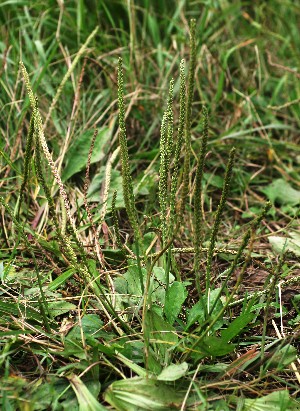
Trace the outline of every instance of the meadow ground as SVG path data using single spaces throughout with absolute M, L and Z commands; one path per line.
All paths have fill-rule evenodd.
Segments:
M 0 41 L 0 211 L 0 409 L 11 410 L 130 410 L 300 410 L 299 398 L 300 248 L 299 219 L 300 185 L 299 173 L 300 71 L 299 2 L 290 0 L 248 1 L 205 0 L 183 1 L 53 1 L 3 0 L 0 5 L 1 36 Z

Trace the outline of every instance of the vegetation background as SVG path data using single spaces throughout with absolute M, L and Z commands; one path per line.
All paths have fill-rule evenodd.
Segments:
M 300 3 L 292 0 L 247 1 L 207 0 L 158 1 L 110 0 L 47 1 L 3 0 L 0 4 L 0 102 L 0 278 L 0 408 L 4 410 L 232 410 L 300 410 L 298 402 L 300 378 L 298 361 L 300 309 L 299 264 L 300 246 L 299 223 L 300 182 L 299 177 L 300 65 Z M 192 121 L 179 120 L 184 102 Z M 178 146 L 180 124 L 184 125 L 185 143 Z M 180 210 L 171 207 L 174 193 L 177 204 L 186 199 Z M 193 42 L 191 18 L 196 20 L 194 56 Z M 179 171 L 176 175 L 176 147 L 180 147 Z M 168 92 L 170 79 L 174 78 L 174 97 Z M 186 83 L 193 100 L 181 93 Z M 122 141 L 122 119 L 127 125 Z

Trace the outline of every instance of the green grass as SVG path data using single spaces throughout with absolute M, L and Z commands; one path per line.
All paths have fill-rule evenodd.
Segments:
M 67 2 L 15 0 L 0 3 L 1 38 L 0 45 L 0 281 L 0 408 L 4 410 L 213 410 L 299 410 L 299 270 L 300 241 L 299 230 L 300 181 L 299 176 L 299 46 L 298 23 L 300 8 L 296 2 L 273 0 L 267 2 L 213 1 L 89 1 Z M 189 23 L 195 19 L 195 37 L 189 40 Z

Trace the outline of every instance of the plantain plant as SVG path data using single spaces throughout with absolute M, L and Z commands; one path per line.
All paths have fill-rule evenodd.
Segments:
M 185 62 L 180 62 L 180 85 L 179 118 L 177 134 L 174 136 L 174 118 L 173 111 L 174 79 L 170 81 L 166 108 L 163 114 L 160 133 L 160 157 L 158 195 L 160 210 L 160 222 L 159 233 L 161 249 L 151 260 L 145 256 L 137 256 L 140 286 L 136 290 L 143 302 L 142 325 L 144 334 L 145 354 L 145 361 L 149 369 L 155 370 L 158 363 L 167 361 L 168 354 L 161 344 L 150 344 L 154 334 L 165 328 L 169 334 L 176 331 L 171 326 L 179 317 L 187 297 L 186 285 L 180 276 L 174 277 L 170 270 L 176 250 L 173 243 L 176 236 L 181 231 L 185 210 L 185 206 L 190 190 L 189 182 L 191 174 L 190 158 L 191 154 L 191 130 L 196 48 L 195 39 L 195 21 L 192 19 L 190 27 L 190 65 L 187 83 L 185 77 Z M 215 287 L 212 266 L 213 256 L 219 251 L 216 247 L 218 234 L 231 183 L 234 165 L 235 148 L 231 149 L 225 175 L 220 201 L 215 214 L 210 236 L 208 249 L 202 248 L 203 236 L 202 185 L 209 131 L 208 127 L 209 121 L 207 108 L 203 105 L 202 112 L 203 131 L 195 178 L 194 207 L 194 236 L 193 241 L 195 285 L 198 292 L 199 301 L 185 312 L 186 332 L 202 318 L 203 324 L 199 325 L 202 335 L 194 343 L 189 335 L 183 344 L 191 345 L 191 351 L 197 345 L 201 345 L 207 350 L 208 340 L 214 347 L 211 353 L 219 353 L 215 346 L 224 343 L 224 350 L 230 352 L 234 346 L 227 340 L 218 339 L 210 334 L 224 325 L 223 316 L 239 288 L 242 276 L 230 294 L 225 304 L 221 304 L 221 298 L 232 275 L 240 263 L 254 231 L 258 228 L 258 223 L 266 216 L 268 205 L 259 218 L 254 221 L 251 229 L 246 232 L 240 247 L 236 252 L 230 267 L 227 271 L 221 288 Z M 126 134 L 123 82 L 122 60 L 119 59 L 118 67 L 119 131 L 125 208 L 134 233 L 134 237 L 139 246 L 136 250 L 144 248 L 141 246 L 143 235 L 140 231 L 132 184 Z M 163 282 L 158 284 L 157 271 L 160 266 L 159 261 L 163 261 L 162 270 L 164 274 Z M 204 250 L 207 255 L 205 273 L 200 273 L 200 267 Z M 114 226 L 117 231 L 117 244 L 121 243 L 114 209 Z M 156 290 L 163 287 L 162 298 L 158 299 Z M 176 345 L 177 341 L 171 337 L 164 340 Z M 176 206 L 177 193 L 180 192 L 180 205 Z M 184 154 L 184 161 L 181 165 L 181 154 Z M 161 317 L 157 317 L 156 310 L 159 309 Z M 184 358 L 191 357 L 188 350 Z M 244 265 L 244 271 L 249 262 L 249 258 Z M 157 354 L 158 351 L 165 352 L 163 356 Z M 130 288 L 126 290 L 133 293 L 134 289 Z M 251 316 L 246 318 L 250 321 Z
M 244 299 L 242 312 L 233 320 L 226 318 L 241 285 L 245 271 L 250 262 L 254 238 L 271 205 L 267 203 L 258 217 L 254 219 L 247 229 L 237 250 L 216 247 L 219 233 L 234 173 L 235 147 L 230 149 L 220 200 L 213 218 L 212 228 L 208 238 L 208 247 L 204 247 L 207 234 L 204 227 L 203 184 L 209 135 L 209 116 L 207 107 L 203 103 L 201 112 L 202 132 L 199 153 L 195 152 L 196 162 L 196 173 L 192 164 L 192 128 L 196 57 L 196 22 L 193 18 L 190 23 L 190 52 L 188 76 L 185 75 L 185 61 L 181 60 L 179 67 L 179 117 L 175 119 L 175 79 L 170 80 L 166 106 L 162 116 L 160 132 L 157 202 L 159 217 L 149 248 L 146 236 L 148 227 L 144 225 L 139 215 L 132 176 L 125 119 L 126 115 L 123 66 L 122 58 L 118 59 L 117 73 L 119 121 L 118 128 L 118 147 L 113 153 L 106 165 L 103 204 L 99 216 L 100 223 L 97 230 L 95 224 L 96 220 L 88 203 L 89 172 L 97 131 L 94 131 L 87 162 L 83 200 L 96 251 L 88 254 L 82 234 L 85 228 L 80 226 L 71 206 L 67 191 L 46 139 L 46 126 L 61 95 L 64 86 L 80 57 L 97 31 L 92 33 L 71 66 L 56 93 L 44 123 L 25 65 L 21 62 L 20 66 L 31 106 L 31 115 L 26 145 L 22 182 L 15 213 L 1 195 L 0 202 L 34 261 L 39 291 L 38 306 L 42 319 L 41 323 L 48 337 L 57 332 L 58 326 L 52 315 L 46 295 L 73 276 L 81 288 L 78 323 L 57 349 L 61 356 L 67 353 L 67 347 L 71 342 L 79 348 L 78 359 L 86 361 L 83 366 L 88 369 L 99 363 L 106 364 L 124 380 L 112 383 L 106 391 L 105 400 L 118 409 L 127 409 L 132 401 L 140 400 L 144 409 L 171 409 L 175 403 L 177 409 L 185 409 L 191 387 L 185 378 L 190 366 L 196 378 L 202 361 L 232 354 L 236 348 L 236 339 L 254 319 L 253 306 L 255 299 Z M 26 223 L 22 223 L 22 210 L 31 167 L 44 194 L 52 223 L 52 238 L 57 239 L 61 259 L 70 269 L 59 276 L 47 286 L 43 282 L 35 257 L 34 247 L 42 244 L 41 238 L 31 230 L 33 244 L 29 241 Z M 129 240 L 123 241 L 117 207 L 117 190 L 113 192 L 110 212 L 108 206 L 113 163 L 120 154 L 124 207 L 131 230 Z M 106 262 L 104 249 L 100 247 L 99 235 L 104 222 L 112 225 L 113 247 L 118 248 L 122 264 L 116 269 L 119 262 L 113 261 L 114 269 Z M 175 240 L 184 232 L 184 222 L 188 212 L 193 223 L 192 248 L 176 248 Z M 176 257 L 178 253 L 193 253 L 193 279 L 188 281 L 177 266 Z M 231 261 L 227 269 L 218 277 L 222 279 L 217 282 L 213 271 L 213 258 L 217 253 L 230 254 Z M 65 373 L 78 398 L 79 404 L 83 403 L 78 389 L 91 401 L 90 393 L 77 375 Z M 283 258 L 268 293 L 262 351 L 256 360 L 264 361 L 267 319 L 271 297 L 283 263 Z M 216 367 L 217 382 L 232 371 L 228 366 L 220 370 Z M 101 321 L 86 312 L 91 299 L 93 310 L 101 312 Z M 58 188 L 61 218 L 53 197 L 53 184 Z M 140 377 L 126 382 L 125 366 Z M 234 286 L 227 287 L 238 267 L 240 271 Z M 192 301 L 188 294 L 191 286 L 197 291 L 196 301 Z M 51 170 L 51 179 L 46 180 L 45 167 Z M 261 365 L 260 377 L 265 378 L 266 369 Z M 174 399 L 174 404 L 164 398 L 166 393 Z M 0 304 L 0 309 L 7 313 L 7 308 Z M 32 319 L 36 319 L 36 312 L 31 311 Z M 91 328 L 97 337 L 89 335 Z M 154 243 L 157 252 L 151 253 Z M 21 312 L 25 317 L 26 311 L 22 307 Z M 66 373 L 64 366 L 60 372 Z

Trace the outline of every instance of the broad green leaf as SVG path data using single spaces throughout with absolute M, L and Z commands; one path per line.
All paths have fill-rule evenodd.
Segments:
M 204 321 L 205 317 L 205 313 L 203 304 L 208 305 L 207 299 L 204 295 L 201 301 L 200 299 L 191 309 L 188 315 L 186 330 L 197 321 L 200 324 Z M 223 305 L 219 296 L 220 289 L 216 289 L 211 291 L 209 298 L 209 308 L 210 310 L 217 299 L 216 305 L 212 314 L 212 318 L 222 309 Z M 213 330 L 221 328 L 223 324 L 223 319 L 221 318 L 214 324 Z
M 225 372 L 228 367 L 228 364 L 215 362 L 217 363 L 208 364 L 204 364 L 199 367 L 199 371 L 202 371 L 210 373 L 221 373 Z
M 128 283 L 124 276 L 117 276 L 114 281 L 114 285 L 116 292 L 123 295 L 127 295 L 128 293 Z M 127 298 L 126 299 L 127 301 Z
M 68 334 L 64 341 L 64 351 L 60 352 L 60 355 L 64 356 L 66 358 L 71 357 L 69 356 L 80 358 L 78 359 L 85 360 L 86 358 L 86 353 L 82 345 L 82 341 L 78 339 L 70 338 Z
M 94 132 L 94 130 L 89 130 L 79 136 L 70 146 L 67 152 L 65 157 L 66 165 L 64 169 L 62 174 L 62 178 L 63 182 L 67 180 L 72 176 L 85 168 L 88 159 L 88 155 Z M 104 127 L 99 131 L 95 141 L 94 149 L 92 155 L 91 160 L 91 164 L 99 161 L 104 158 L 105 154 L 104 150 L 111 136 L 111 131 L 108 127 Z
M 144 368 L 140 366 L 120 353 L 118 351 L 115 355 L 115 357 L 119 359 L 124 364 L 129 368 L 135 372 L 139 377 L 144 377 L 145 379 L 148 375 L 149 374 L 147 370 Z
M 153 304 L 152 308 L 154 309 L 155 304 L 159 303 L 155 306 L 155 310 L 159 313 L 161 317 L 163 313 L 163 308 L 165 304 L 166 290 L 166 277 L 165 270 L 161 267 L 154 267 L 153 270 L 153 278 L 151 282 L 151 297 Z M 169 274 L 169 281 L 171 285 L 174 282 L 175 278 L 170 272 Z
M 222 188 L 224 183 L 224 178 L 221 176 L 210 173 L 204 173 L 203 176 L 206 183 L 210 185 L 218 188 Z
M 187 295 L 187 291 L 184 285 L 180 282 L 175 281 L 169 288 L 165 298 L 165 303 L 164 312 L 168 322 L 172 325 L 178 316 L 181 310 L 183 304 L 186 299 Z
M 73 389 L 76 395 L 79 405 L 79 411 L 107 411 L 107 408 L 100 404 L 97 400 L 88 389 L 78 376 L 74 375 L 73 375 L 68 377 L 68 378 Z
M 269 241 L 271 244 L 274 251 L 278 253 L 282 253 L 284 251 L 289 251 L 299 256 L 300 254 L 300 236 L 298 233 L 292 232 L 288 234 L 290 235 L 290 237 L 272 236 L 268 237 Z
M 127 293 L 134 296 L 141 297 L 142 295 L 141 286 L 138 267 L 134 265 L 130 267 L 129 266 L 128 270 L 122 277 L 116 278 L 115 283 L 116 288 L 118 292 L 123 292 L 121 293 L 127 294 Z M 146 277 L 146 269 L 142 268 L 142 272 L 144 280 Z
M 72 268 L 69 269 L 60 275 L 48 285 L 48 289 L 52 291 L 56 290 L 58 288 L 64 284 L 74 273 L 74 269 Z
M 187 322 L 186 330 L 197 321 L 201 322 L 204 321 L 205 315 L 205 314 L 202 301 L 198 301 L 191 309 L 189 312 Z
M 102 331 L 103 323 L 99 316 L 95 314 L 86 314 L 81 318 L 80 325 L 76 324 L 68 334 L 68 338 L 74 340 L 81 340 L 82 338 L 82 331 L 84 335 L 84 337 L 88 340 L 94 338 L 94 339 L 101 335 L 102 335 Z
M 244 328 L 251 322 L 255 315 L 254 313 L 250 313 L 245 312 L 247 313 L 242 314 L 229 324 L 229 326 L 225 329 L 221 331 L 222 340 L 228 342 L 241 333 Z
M 81 322 L 82 329 L 84 333 L 90 336 L 97 336 L 97 332 L 103 327 L 103 322 L 98 315 L 94 314 L 87 314 L 82 317 Z
M 59 409 L 61 403 L 62 407 L 62 410 L 66 411 L 67 410 L 78 411 L 78 402 L 75 395 L 74 391 L 70 389 L 70 385 L 69 381 L 65 378 L 58 378 L 52 375 L 48 375 L 47 379 L 51 385 L 55 388 L 56 394 L 55 392 L 54 398 L 51 404 L 54 410 Z
M 50 315 L 54 318 L 55 317 L 66 313 L 72 310 L 76 310 L 77 306 L 69 302 L 65 301 L 56 301 L 52 302 L 49 302 L 48 305 Z
M 14 260 L 11 260 L 5 264 L 5 267 L 3 262 L 0 262 L 0 279 L 4 284 L 4 282 L 8 283 L 12 286 L 17 283 L 22 283 L 21 279 L 22 280 L 25 280 L 25 284 L 28 284 L 28 274 L 29 274 L 28 270 L 23 271 L 23 276 L 22 273 L 22 269 L 21 271 L 17 271 L 13 264 Z M 35 272 L 34 274 L 34 278 L 36 276 Z M 31 270 L 30 273 L 32 273 Z M 32 274 L 31 277 L 33 277 Z
M 180 364 L 174 364 L 170 365 L 162 370 L 162 372 L 158 375 L 157 379 L 161 381 L 174 381 L 184 376 L 186 373 L 188 369 L 188 363 L 184 362 Z
M 135 264 L 134 266 L 130 267 L 126 273 L 125 272 L 124 276 L 127 281 L 128 285 L 128 290 L 130 294 L 142 295 L 141 287 L 141 283 L 139 275 L 139 270 L 138 268 Z M 142 272 L 144 279 L 146 276 L 146 269 L 142 268 Z
M 149 335 L 154 350 L 163 362 L 165 359 L 165 355 L 168 350 L 177 343 L 178 339 L 177 335 L 174 328 L 154 311 L 149 309 L 146 313 L 146 328 L 145 332 Z
M 279 391 L 275 391 L 268 395 L 260 398 L 254 399 L 244 399 L 244 406 L 242 411 L 288 411 L 297 410 L 297 408 L 290 408 L 292 405 L 292 401 L 289 396 L 289 392 L 286 390 L 281 390 Z
M 274 181 L 269 185 L 262 190 L 267 196 L 270 201 L 274 203 L 276 201 L 282 205 L 288 204 L 295 205 L 300 202 L 300 191 L 295 189 L 287 182 L 283 179 L 278 179 Z
M 146 379 L 138 377 L 113 382 L 104 393 L 104 398 L 116 411 L 170 411 L 180 409 L 183 400 L 185 392 L 181 392 L 173 388 L 172 385 L 168 385 L 163 382 L 150 378 Z
M 157 345 L 154 344 L 154 349 L 150 346 L 148 350 L 147 365 L 148 370 L 153 374 L 156 375 L 160 374 L 160 373 L 162 370 L 162 365 L 161 365 L 164 361 L 164 359 L 163 361 L 159 352 L 159 347 L 157 350 Z
M 161 283 L 166 284 L 166 276 L 164 268 L 155 266 L 153 269 L 153 273 L 156 279 Z M 174 275 L 170 273 L 169 276 L 170 283 L 174 283 L 173 282 L 175 279 Z
M 102 252 L 104 256 L 106 261 L 110 264 L 114 266 L 119 265 L 124 262 L 124 252 L 119 249 L 102 249 Z
M 216 357 L 225 355 L 231 352 L 235 349 L 236 345 L 228 343 L 221 338 L 220 338 L 213 336 L 209 336 L 204 338 L 195 346 L 195 356 L 198 357 L 200 353 L 200 359 L 202 356 L 202 358 L 206 356 L 212 357 Z M 198 352 L 197 354 L 196 352 L 197 350 Z
M 28 307 L 28 305 L 24 306 L 20 304 L 13 303 L 5 301 L 0 301 L 0 317 L 4 314 L 8 315 L 12 315 L 16 317 L 20 317 L 21 316 L 27 319 L 34 320 L 42 324 L 43 320 L 43 319 L 40 313 L 32 308 Z

